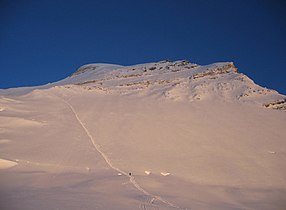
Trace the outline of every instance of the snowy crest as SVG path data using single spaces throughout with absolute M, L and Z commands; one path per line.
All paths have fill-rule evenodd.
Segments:
M 163 99 L 169 99 L 177 101 L 187 100 L 193 102 L 203 100 L 216 100 L 237 101 L 261 105 L 268 108 L 279 109 L 286 109 L 285 97 L 277 92 L 260 86 L 256 84 L 244 74 L 240 73 L 232 62 L 223 62 L 202 66 L 190 62 L 185 60 L 173 62 L 167 60 L 158 62 L 124 67 L 116 65 L 104 64 L 93 64 L 85 65 L 80 68 L 70 77 L 62 81 L 66 84 L 72 84 L 90 91 L 97 91 L 103 94 L 136 95 L 155 97 Z
M 128 95 L 149 97 L 164 100 L 197 102 L 204 101 L 214 101 L 214 100 L 252 104 L 273 109 L 282 110 L 286 110 L 286 96 L 280 94 L 276 91 L 262 87 L 256 84 L 248 77 L 242 73 L 239 73 L 238 70 L 232 62 L 221 62 L 203 66 L 185 60 L 175 61 L 164 60 L 164 61 L 127 66 L 100 63 L 83 65 L 78 70 L 68 77 L 60 81 L 41 86 L 33 87 L 14 88 L 6 90 L 0 90 L 0 95 L 23 95 L 38 89 L 46 89 L 54 87 L 61 87 L 70 88 L 74 90 L 81 90 L 92 91 L 99 94 L 114 95 Z

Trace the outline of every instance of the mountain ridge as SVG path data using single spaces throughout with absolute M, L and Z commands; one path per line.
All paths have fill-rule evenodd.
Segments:
M 220 62 L 202 66 L 183 60 L 173 62 L 167 60 L 163 61 L 129 66 L 116 66 L 108 64 L 103 64 L 109 67 L 108 71 L 102 71 L 102 64 L 91 64 L 82 66 L 73 74 L 67 80 L 76 85 L 104 91 L 107 93 L 130 94 L 134 93 L 139 94 L 148 94 L 148 89 L 150 95 L 163 95 L 174 100 L 186 100 L 193 101 L 205 99 L 213 99 L 218 97 L 230 100 L 237 100 L 252 103 L 258 103 L 262 106 L 269 108 L 285 110 L 286 106 L 284 102 L 286 97 L 273 90 L 267 89 L 255 84 L 250 78 L 243 74 L 239 73 L 233 62 Z M 85 77 L 85 74 L 90 75 Z
M 233 62 L 219 62 L 203 66 L 184 60 L 175 61 L 163 60 L 163 61 L 125 66 L 115 64 L 99 63 L 83 65 L 68 77 L 62 80 L 44 85 L 33 87 L 13 88 L 5 90 L 0 90 L 0 94 L 5 95 L 21 95 L 26 94 L 36 89 L 44 89 L 56 86 L 77 85 L 92 90 L 107 94 L 135 94 L 169 98 L 173 100 L 184 100 L 193 101 L 219 98 L 225 100 L 236 100 L 248 103 L 256 103 L 267 108 L 282 110 L 286 110 L 286 97 L 274 90 L 264 88 L 254 83 L 250 78 L 243 74 L 239 73 Z
M 274 90 L 264 88 L 256 84 L 247 76 L 239 72 L 233 62 L 219 62 L 203 66 L 184 60 L 175 61 L 163 60 L 163 61 L 125 66 L 115 64 L 99 63 L 83 65 L 68 77 L 62 80 L 44 85 L 33 87 L 13 88 L 5 90 L 0 90 L 0 94 L 5 95 L 19 95 L 26 94 L 36 89 L 44 89 L 59 86 L 74 85 L 107 94 L 135 94 L 169 98 L 173 100 L 184 100 L 193 101 L 219 98 L 225 100 L 236 100 L 248 103 L 256 103 L 267 108 L 282 110 L 286 110 L 286 97 Z

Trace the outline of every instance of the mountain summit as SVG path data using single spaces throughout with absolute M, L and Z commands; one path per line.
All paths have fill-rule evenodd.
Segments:
M 72 85 L 104 94 L 133 95 L 143 95 L 151 97 L 166 98 L 177 101 L 185 100 L 192 102 L 203 100 L 216 100 L 235 101 L 244 103 L 255 104 L 269 108 L 281 110 L 286 110 L 286 96 L 280 94 L 276 91 L 265 88 L 258 85 L 245 75 L 238 72 L 238 70 L 232 62 L 221 62 L 203 66 L 186 61 L 188 60 L 174 61 L 164 60 L 164 61 L 128 66 L 101 63 L 84 65 L 67 78 L 60 81 L 37 87 L 19 88 L 14 88 L 6 90 L 0 90 L 0 94 L 5 95 L 21 95 L 26 94 L 36 89 L 44 89 L 59 86 L 65 86 Z
M 250 103 L 255 103 L 269 108 L 278 109 L 286 109 L 286 97 L 273 90 L 267 89 L 255 84 L 252 80 L 245 75 L 239 72 L 232 62 L 215 63 L 210 65 L 202 66 L 195 64 L 185 60 L 172 62 L 167 60 L 154 63 L 143 64 L 125 67 L 116 65 L 106 64 L 93 64 L 85 65 L 81 67 L 64 82 L 108 94 L 136 94 L 167 98 L 178 101 L 179 100 L 197 101 L 198 100 L 219 100 L 236 101 Z
M 0 90 L 0 208 L 7 210 L 31 210 L 70 209 L 129 210 L 140 209 L 147 210 L 236 210 L 240 209 L 285 210 L 286 184 L 286 129 L 285 96 L 256 84 L 245 75 L 239 72 L 232 62 L 224 62 L 201 66 L 184 60 L 174 62 L 166 61 L 128 66 L 109 64 L 90 64 L 82 66 L 70 76 L 60 81 L 41 86 Z

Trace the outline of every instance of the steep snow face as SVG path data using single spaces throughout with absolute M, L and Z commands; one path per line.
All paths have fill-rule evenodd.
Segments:
M 98 63 L 100 64 L 88 64 L 81 67 L 69 77 L 56 83 L 58 85 L 68 84 L 72 84 L 77 83 L 81 81 L 83 82 L 92 79 L 98 79 L 103 78 L 104 75 L 109 73 L 112 71 L 123 67 L 123 66 L 111 64 L 104 64 Z
M 99 64 L 87 64 L 82 66 L 75 72 L 70 76 L 73 77 L 74 77 L 81 74 L 86 73 L 90 73 L 94 75 L 98 76 L 99 74 L 106 73 L 109 71 L 122 67 L 124 66 L 112 64 L 97 63 Z M 90 74 L 89 76 L 91 76 Z

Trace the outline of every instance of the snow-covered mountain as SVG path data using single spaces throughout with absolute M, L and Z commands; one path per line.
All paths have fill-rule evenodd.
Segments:
M 258 86 L 250 79 L 246 75 L 239 73 L 234 64 L 229 62 L 217 63 L 205 66 L 200 66 L 184 60 L 175 62 L 167 61 L 163 61 L 155 63 L 151 63 L 125 67 L 113 65 L 101 64 L 93 64 L 83 66 L 70 77 L 60 82 L 59 84 L 75 84 L 93 90 L 103 91 L 108 94 L 132 94 L 161 96 L 175 100 L 186 100 L 190 101 L 203 100 L 216 100 L 214 99 L 246 102 L 262 104 L 266 107 L 270 107 L 276 109 L 286 109 L 286 97 L 272 90 Z
M 265 88 L 255 84 L 252 80 L 245 75 L 239 72 L 232 62 L 227 62 L 215 63 L 210 65 L 204 66 L 197 65 L 185 60 L 173 62 L 167 60 L 159 62 L 143 64 L 126 67 L 112 64 L 90 64 L 82 66 L 70 76 L 63 80 L 45 85 L 36 87 L 19 88 L 1 91 L 2 95 L 8 94 L 17 95 L 25 94 L 36 89 L 45 89 L 57 86 L 61 86 L 76 85 L 83 88 L 108 94 L 113 94 L 126 95 L 133 94 L 159 97 L 163 97 L 175 100 L 185 100 L 189 101 L 204 100 L 217 100 L 237 101 L 259 104 L 269 108 L 278 109 L 286 109 L 286 96 L 280 94 L 276 91 Z
M 0 209 L 148 209 L 284 209 L 286 205 L 286 139 L 286 96 L 258 85 L 245 75 L 239 72 L 233 63 L 225 62 L 202 66 L 186 61 L 162 61 L 131 66 L 124 66 L 108 64 L 91 64 L 80 67 L 75 73 L 63 80 L 41 86 L 0 90 Z

